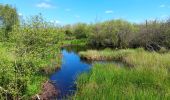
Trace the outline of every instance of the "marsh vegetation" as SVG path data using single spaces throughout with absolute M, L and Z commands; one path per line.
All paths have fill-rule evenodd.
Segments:
M 105 100 L 116 99 L 120 100 L 125 99 L 129 100 L 133 99 L 152 100 L 166 100 L 170 99 L 170 51 L 169 53 L 170 45 L 170 18 L 162 21 L 157 20 L 147 21 L 138 24 L 129 22 L 121 19 L 115 20 L 111 20 L 89 24 L 84 23 L 80 23 L 69 25 L 60 26 L 45 20 L 41 14 L 27 18 L 29 19 L 20 20 L 16 8 L 9 5 L 0 5 L 0 82 L 0 99 L 5 100 L 19 100 L 17 99 L 25 100 L 29 99 L 42 92 L 42 84 L 49 80 L 50 75 L 53 73 L 57 73 L 62 72 L 63 69 L 68 67 L 71 63 L 70 59 L 66 62 L 62 62 L 62 57 L 61 53 L 62 48 L 72 45 L 78 45 L 82 47 L 87 47 L 86 50 L 74 48 L 76 53 L 80 55 L 74 54 L 74 58 L 78 60 L 73 68 L 79 65 L 87 65 L 84 61 L 84 63 L 79 59 L 79 55 L 83 59 L 90 61 L 92 65 L 92 69 L 87 73 L 82 73 L 83 67 L 76 67 L 81 69 L 81 74 L 74 80 L 77 86 L 75 93 L 68 97 L 71 99 L 82 100 L 82 99 Z M 68 72 L 74 71 L 71 75 L 75 75 L 79 69 L 75 69 L 63 74 L 66 77 Z M 120 66 L 119 64 L 109 63 L 113 61 L 124 63 Z M 55 70 L 61 68 L 65 63 L 68 65 L 59 71 Z M 74 84 L 73 79 L 70 79 L 72 84 Z M 100 63 L 100 61 L 104 61 L 107 63 Z M 69 53 L 64 53 L 69 57 Z M 69 52 L 73 52 L 72 48 Z M 63 94 L 66 96 L 69 94 Z
M 125 50 L 120 50 L 114 51 L 110 50 L 98 51 L 94 51 L 80 52 L 81 55 L 89 60 L 113 60 L 118 60 L 124 63 L 124 66 L 120 66 L 113 64 L 108 64 L 94 63 L 91 72 L 87 74 L 87 73 L 82 74 L 79 78 L 77 82 L 78 88 L 78 90 L 73 98 L 76 99 L 80 100 L 84 98 L 93 99 L 97 100 L 98 99 L 107 99 L 109 100 L 114 99 L 118 99 L 120 100 L 125 99 L 132 100 L 130 99 L 151 100 L 166 100 L 170 98 L 170 82 L 169 78 L 170 74 L 169 72 L 170 66 L 169 68 L 170 63 L 168 58 L 170 57 L 170 53 L 160 54 L 156 52 L 150 52 L 146 51 L 143 49 L 123 49 Z

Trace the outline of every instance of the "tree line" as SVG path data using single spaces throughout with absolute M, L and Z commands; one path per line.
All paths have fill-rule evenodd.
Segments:
M 108 21 L 91 24 L 79 23 L 72 25 L 67 25 L 63 27 L 67 36 L 74 36 L 78 39 L 83 39 L 81 38 L 87 39 L 89 45 L 93 46 L 102 47 L 122 48 L 136 48 L 141 47 L 145 48 L 149 50 L 160 50 L 161 48 L 165 48 L 169 49 L 170 47 L 170 19 L 163 21 L 154 20 L 152 21 L 147 21 L 139 24 L 131 23 L 127 21 L 120 19 L 116 20 L 110 20 Z

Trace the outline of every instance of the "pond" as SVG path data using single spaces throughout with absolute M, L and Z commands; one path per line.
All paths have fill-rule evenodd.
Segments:
M 61 69 L 57 71 L 50 76 L 50 80 L 54 82 L 55 82 L 56 87 L 60 90 L 60 96 L 59 94 L 58 99 L 60 99 L 64 98 L 69 95 L 73 94 L 76 89 L 76 85 L 75 82 L 78 75 L 84 72 L 88 72 L 91 68 L 91 64 L 88 63 L 80 59 L 80 57 L 76 52 L 75 50 L 65 49 L 63 49 L 62 52 L 62 62 Z

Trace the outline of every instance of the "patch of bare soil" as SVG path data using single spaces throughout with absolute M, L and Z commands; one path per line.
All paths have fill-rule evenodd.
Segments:
M 46 82 L 42 85 L 42 92 L 39 94 L 35 95 L 32 99 L 33 100 L 56 100 L 56 98 L 59 94 L 59 92 L 53 84 L 52 82 L 48 81 Z

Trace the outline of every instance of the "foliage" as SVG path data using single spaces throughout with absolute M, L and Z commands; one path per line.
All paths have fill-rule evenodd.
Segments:
M 128 47 L 129 45 L 129 43 L 131 39 L 130 37 L 134 32 L 135 30 L 133 25 L 126 21 L 122 20 L 110 20 L 112 21 L 107 21 L 102 23 L 98 23 L 93 26 L 90 38 L 90 44 L 93 45 L 108 47 L 121 47 L 119 48 Z
M 169 20 L 163 21 L 156 21 L 158 20 L 150 21 L 146 21 L 146 23 L 136 24 L 131 23 L 127 21 L 121 20 L 123 19 L 119 19 L 117 20 L 112 20 L 98 23 L 90 24 L 83 24 L 69 25 L 65 26 L 66 32 L 68 35 L 69 33 L 68 37 L 74 36 L 78 38 L 78 39 L 82 38 L 86 38 L 89 45 L 99 47 L 103 47 L 122 48 L 135 48 L 142 47 L 148 50 L 155 51 L 159 51 L 162 47 L 169 48 L 170 48 L 170 39 L 169 32 L 170 27 Z
M 8 39 L 9 37 L 9 32 L 12 31 L 12 27 L 17 24 L 19 24 L 19 17 L 17 13 L 16 8 L 11 7 L 13 6 L 7 5 L 0 5 L 0 24 L 2 25 L 0 25 L 4 32 L 2 33 L 1 34 L 1 40 L 4 38 Z
M 0 49 L 4 55 L 0 58 L 2 62 L 0 68 L 1 81 L 0 82 L 0 87 L 1 87 L 8 92 L 0 92 L 0 98 L 3 98 L 2 99 L 6 97 L 9 99 L 30 99 L 30 96 L 34 95 L 39 92 L 40 92 L 41 88 L 41 83 L 45 82 L 47 79 L 47 75 L 52 72 L 46 71 L 46 70 L 50 69 L 50 71 L 54 71 L 60 65 L 58 65 L 61 59 L 59 56 L 60 56 L 60 44 L 63 38 L 63 33 L 59 28 L 54 26 L 55 25 L 47 24 L 43 19 L 41 15 L 37 16 L 35 16 L 29 19 L 27 19 L 28 22 L 23 23 L 21 26 L 17 25 L 13 26 L 9 36 L 9 41 L 7 42 L 1 42 L 5 45 Z
M 77 23 L 79 24 L 75 24 L 73 27 L 73 33 L 74 33 L 76 38 L 79 39 L 83 38 L 87 38 L 89 31 L 88 26 L 86 24 L 82 23 Z

